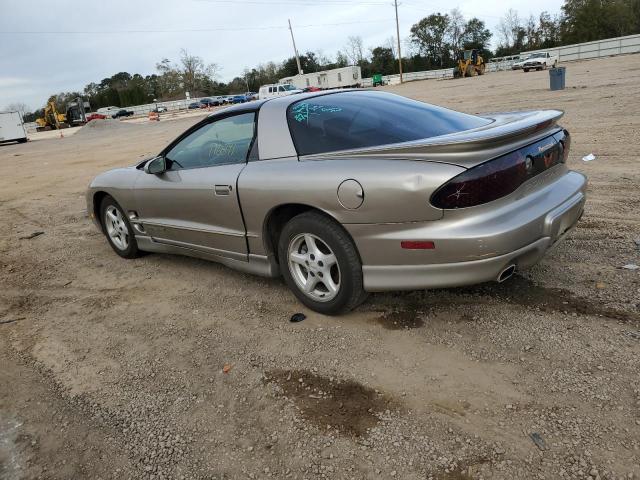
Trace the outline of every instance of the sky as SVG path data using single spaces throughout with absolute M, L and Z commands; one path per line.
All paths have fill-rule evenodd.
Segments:
M 218 80 L 227 81 L 242 74 L 243 70 L 270 61 L 280 62 L 294 54 L 286 19 L 291 19 L 299 52 L 320 51 L 331 57 L 345 45 L 349 36 L 361 36 L 366 48 L 379 46 L 396 33 L 393 0 L 69 0 L 0 0 L 0 109 L 16 102 L 24 103 L 32 110 L 42 107 L 49 95 L 63 91 L 82 91 L 87 83 L 96 82 L 122 71 L 147 75 L 155 72 L 155 64 L 163 58 L 178 61 L 181 48 L 219 66 Z M 412 25 L 429 14 L 459 8 L 466 18 L 477 16 L 494 32 L 493 47 L 497 44 L 497 23 L 506 10 L 512 7 L 523 18 L 545 11 L 555 14 L 560 12 L 562 0 L 516 0 L 509 2 L 494 0 L 462 0 L 458 3 L 445 0 L 399 0 L 400 37 L 405 40 Z

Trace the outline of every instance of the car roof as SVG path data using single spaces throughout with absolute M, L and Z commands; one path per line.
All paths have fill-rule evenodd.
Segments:
M 260 108 L 267 100 L 257 100 L 251 102 L 236 104 L 216 111 L 211 113 L 207 118 L 218 116 L 222 114 L 226 114 L 230 112 L 250 112 L 259 110 Z
M 274 103 L 286 108 L 291 104 L 307 99 L 328 95 L 334 95 L 348 92 L 377 93 L 377 91 L 370 89 L 354 88 L 349 89 L 331 90 L 325 90 L 313 92 L 308 92 L 257 100 L 250 102 L 233 105 L 212 113 L 207 117 L 212 117 L 231 112 L 247 112 L 260 110 L 265 103 Z

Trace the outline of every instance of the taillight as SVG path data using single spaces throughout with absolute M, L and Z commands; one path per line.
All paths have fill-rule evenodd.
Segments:
M 554 135 L 554 138 L 561 144 L 562 148 L 562 161 L 566 163 L 568 159 L 569 152 L 571 144 L 571 138 L 569 132 L 566 130 L 562 130 Z
M 503 156 L 489 161 L 470 169 L 455 177 L 437 190 L 431 198 L 431 202 L 435 207 L 445 209 L 455 209 L 475 206 L 490 202 L 510 194 L 527 180 L 564 161 L 568 152 L 567 146 L 570 142 L 568 132 L 563 131 Z M 562 134 L 562 139 L 556 137 Z

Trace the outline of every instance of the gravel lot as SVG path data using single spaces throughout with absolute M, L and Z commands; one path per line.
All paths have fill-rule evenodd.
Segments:
M 84 191 L 91 178 L 103 169 L 130 164 L 153 153 L 200 117 L 83 130 L 68 138 L 0 146 L 0 478 L 121 479 L 281 479 L 477 479 L 640 478 L 640 272 L 618 268 L 626 264 L 640 264 L 640 55 L 567 64 L 567 90 L 550 93 L 547 72 L 505 72 L 467 79 L 408 83 L 388 90 L 468 112 L 548 108 L 565 109 L 563 123 L 574 135 L 570 166 L 590 176 L 587 210 L 578 228 L 539 265 L 505 283 L 458 289 L 373 295 L 359 310 L 341 318 L 328 318 L 303 310 L 281 281 L 248 276 L 211 263 L 182 257 L 150 255 L 131 262 L 117 257 L 85 215 Z M 291 314 L 302 311 L 309 317 L 301 323 L 289 323 Z M 598 158 L 586 164 L 581 158 L 591 152 Z

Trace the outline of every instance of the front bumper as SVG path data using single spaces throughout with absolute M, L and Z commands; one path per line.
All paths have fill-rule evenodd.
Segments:
M 369 291 L 405 290 L 462 286 L 497 280 L 501 272 L 511 264 L 522 270 L 536 263 L 576 225 L 584 210 L 586 178 L 577 172 L 566 172 L 549 185 L 527 194 L 503 199 L 484 206 L 452 212 L 440 220 L 415 224 L 359 225 L 344 225 L 355 240 L 362 258 L 364 289 Z M 402 250 L 399 243 L 403 240 L 425 240 L 434 241 L 436 248 L 432 250 Z

